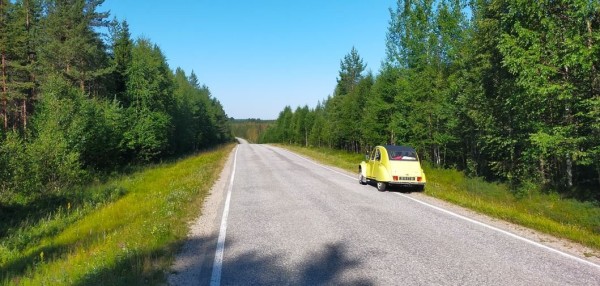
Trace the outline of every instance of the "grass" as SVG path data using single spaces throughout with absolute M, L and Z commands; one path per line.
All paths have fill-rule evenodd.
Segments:
M 365 155 L 347 152 L 339 150 L 335 150 L 330 148 L 305 148 L 292 145 L 286 145 L 276 144 L 280 147 L 286 148 L 295 152 L 308 156 L 317 160 L 322 163 L 335 166 L 346 170 L 353 173 L 357 172 L 359 163 L 365 159 Z
M 474 210 L 487 215 L 531 228 L 558 237 L 568 239 L 600 251 L 600 207 L 588 202 L 582 202 L 572 199 L 564 199 L 556 194 L 545 194 L 536 190 L 536 186 L 522 189 L 517 193 L 511 191 L 507 185 L 498 183 L 487 182 L 480 178 L 470 178 L 457 170 L 433 168 L 424 164 L 424 169 L 428 181 L 425 190 L 425 194 Z M 286 145 L 281 146 L 313 158 L 323 163 L 336 166 L 353 173 L 357 172 L 357 167 L 360 161 L 364 160 L 364 155 L 323 148 L 304 148 Z
M 233 145 L 229 145 L 185 159 L 149 168 L 81 191 L 99 195 L 77 205 L 66 204 L 42 218 L 26 220 L 17 226 L 7 230 L 0 243 L 0 283 L 7 285 L 150 285 L 163 284 L 175 252 L 187 235 L 187 223 L 197 212 L 214 181 L 216 180 Z

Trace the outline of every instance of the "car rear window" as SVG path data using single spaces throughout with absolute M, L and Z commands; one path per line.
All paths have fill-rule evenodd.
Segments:
M 396 150 L 392 151 L 388 151 L 389 157 L 390 160 L 401 161 L 417 161 L 417 156 L 416 152 L 412 151 L 404 150 Z

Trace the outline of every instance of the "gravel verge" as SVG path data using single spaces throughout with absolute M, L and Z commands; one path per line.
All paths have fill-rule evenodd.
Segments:
M 223 202 L 226 196 L 228 183 L 232 170 L 234 151 L 231 151 L 218 180 L 214 184 L 211 189 L 209 194 L 205 199 L 201 210 L 198 210 L 198 215 L 196 219 L 189 223 L 189 230 L 188 237 L 181 250 L 177 255 L 168 278 L 168 285 L 209 285 L 212 266 L 214 258 L 214 251 L 218 236 L 219 227 L 223 206 Z

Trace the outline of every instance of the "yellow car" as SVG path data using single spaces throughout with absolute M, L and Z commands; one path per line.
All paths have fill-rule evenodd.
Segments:
M 375 182 L 379 191 L 385 191 L 389 185 L 406 186 L 415 188 L 422 192 L 426 183 L 426 177 L 421 167 L 417 153 L 413 148 L 404 146 L 384 145 L 386 146 L 376 146 L 370 153 L 366 155 L 366 161 L 361 162 L 359 166 L 358 175 L 360 184 L 366 184 L 370 181 Z

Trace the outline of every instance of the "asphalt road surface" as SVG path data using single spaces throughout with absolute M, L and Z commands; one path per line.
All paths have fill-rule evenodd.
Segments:
M 196 270 L 197 280 L 171 283 L 178 284 L 244 285 L 600 285 L 600 265 L 556 250 L 418 201 L 413 194 L 395 191 L 380 193 L 375 187 L 359 185 L 355 176 L 316 163 L 285 150 L 273 146 L 249 144 L 238 145 L 233 165 L 227 177 L 227 187 L 230 197 L 221 200 L 213 236 L 197 242 L 214 245 L 204 248 L 203 262 Z

